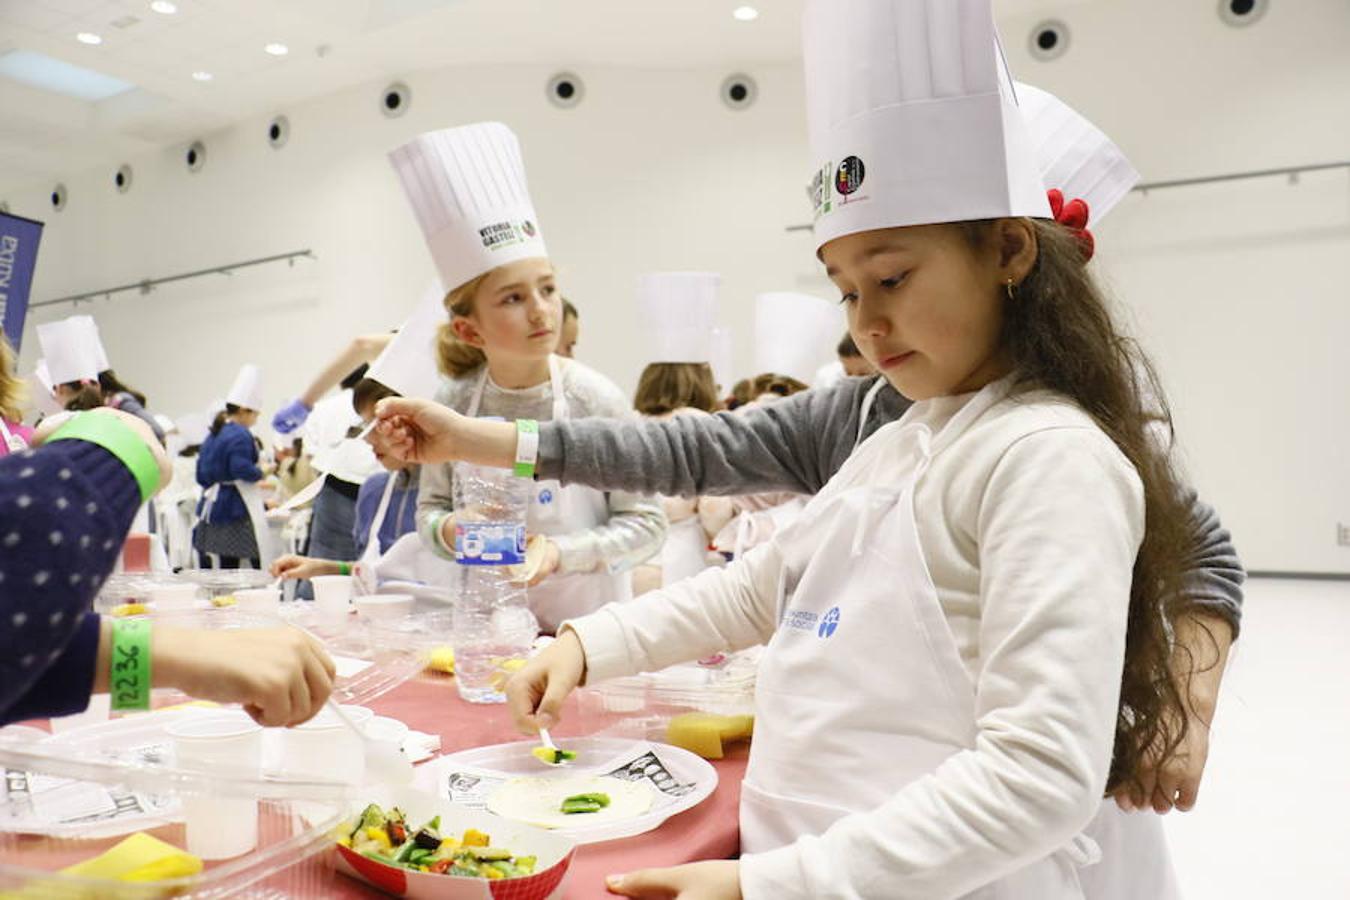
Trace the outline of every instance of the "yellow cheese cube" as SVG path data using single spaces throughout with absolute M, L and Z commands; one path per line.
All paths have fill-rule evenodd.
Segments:
M 721 759 L 724 755 L 724 744 L 749 738 L 753 731 L 753 715 L 725 716 L 696 712 L 679 715 L 671 719 L 667 729 L 667 742 L 708 759 Z

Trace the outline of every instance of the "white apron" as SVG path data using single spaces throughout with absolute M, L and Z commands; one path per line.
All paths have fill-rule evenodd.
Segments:
M 1083 896 L 1088 900 L 1180 900 L 1182 895 L 1176 877 L 1160 816 L 1150 811 L 1124 813 L 1111 798 L 1106 798 L 1084 834 L 1098 849 L 1098 862 L 1079 869 L 1078 874 Z M 858 431 L 855 440 L 855 451 L 863 442 L 867 420 L 876 398 L 888 383 L 881 376 L 865 395 L 860 412 Z
M 227 484 L 233 485 L 239 492 L 244 504 L 254 532 L 260 556 L 260 570 L 267 571 L 279 554 L 278 542 L 272 532 L 265 510 L 261 492 L 257 482 L 233 481 L 229 482 L 217 482 L 205 491 L 203 510 L 201 517 L 202 521 L 209 521 L 210 512 L 219 495 L 222 485 Z M 215 554 L 209 554 L 213 568 L 219 568 L 219 560 Z
M 449 603 L 453 596 L 454 563 L 440 558 L 426 548 L 416 531 L 401 535 L 383 555 L 379 549 L 379 533 L 391 502 L 398 475 L 391 472 L 371 523 L 367 543 L 357 567 L 358 581 L 362 594 L 385 593 L 407 593 L 417 598 Z
M 624 601 L 632 598 L 631 573 L 596 573 L 554 574 L 528 590 L 529 604 L 544 631 L 552 634 L 563 621 L 587 614 L 610 602 Z M 534 483 L 534 496 L 527 516 L 527 531 L 532 534 L 551 535 L 568 534 L 600 526 L 609 520 L 608 500 L 603 492 L 581 485 L 562 486 L 558 480 L 540 481 Z M 568 418 L 568 407 L 557 357 L 549 356 L 553 421 Z M 485 365 L 465 415 L 471 417 L 477 416 L 488 377 Z
M 847 814 L 867 811 L 975 743 L 975 691 L 928 575 L 914 520 L 914 491 L 930 460 L 1003 396 L 1004 386 L 995 383 L 970 400 L 935 437 L 924 423 L 893 422 L 875 433 L 843 467 L 840 481 L 827 487 L 780 540 L 785 563 L 779 586 L 779 625 L 760 663 L 756 689 L 756 729 L 740 807 L 742 852 L 762 852 L 789 844 L 801 835 L 821 833 Z M 1070 846 L 968 895 L 979 900 L 1064 900 L 1082 898 L 1076 867 L 1093 861 L 1095 845 L 1080 836 Z M 893 473 L 899 460 L 909 465 L 887 485 L 867 483 L 879 460 Z M 802 734 L 815 735 L 808 752 L 803 752 Z
M 707 539 L 697 512 L 690 516 L 670 524 L 659 558 L 662 571 L 662 586 L 666 587 L 696 575 L 706 569 Z

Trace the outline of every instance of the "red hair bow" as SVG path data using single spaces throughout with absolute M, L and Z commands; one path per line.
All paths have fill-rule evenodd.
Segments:
M 1095 239 L 1087 227 L 1090 214 L 1088 204 L 1080 198 L 1072 199 L 1066 203 L 1062 191 L 1053 188 L 1048 191 L 1048 198 L 1053 217 L 1056 222 L 1070 230 L 1078 241 L 1085 263 L 1092 258 L 1095 251 Z

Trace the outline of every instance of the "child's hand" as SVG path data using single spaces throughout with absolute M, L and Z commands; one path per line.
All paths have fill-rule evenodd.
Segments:
M 560 550 L 554 542 L 546 539 L 544 542 L 545 548 L 538 568 L 530 578 L 525 583 L 527 587 L 532 587 L 538 584 L 559 570 L 561 559 Z
M 280 557 L 273 562 L 269 570 L 272 577 L 289 580 L 303 580 L 323 575 L 338 574 L 338 567 L 329 561 L 288 554 Z
M 534 734 L 541 728 L 552 728 L 559 722 L 562 705 L 567 697 L 583 680 L 585 673 L 585 652 L 575 632 L 566 629 L 544 650 L 532 659 L 508 681 L 505 690 L 510 710 L 517 726 L 523 733 Z
M 303 632 L 292 628 L 213 630 L 167 628 L 156 625 L 152 637 L 154 683 L 174 687 L 195 698 L 227 703 L 239 702 L 256 721 L 265 726 L 295 725 L 314 717 L 331 694 L 336 673 L 334 664 L 321 645 Z
M 624 875 L 607 876 L 606 885 L 611 893 L 646 900 L 741 900 L 739 877 L 739 863 L 735 861 L 706 861 L 669 868 L 644 870 Z

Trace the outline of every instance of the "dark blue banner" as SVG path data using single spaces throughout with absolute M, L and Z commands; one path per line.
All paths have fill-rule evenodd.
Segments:
M 43 223 L 0 212 L 0 323 L 11 344 L 17 352 L 21 343 L 29 300 L 29 295 Z

